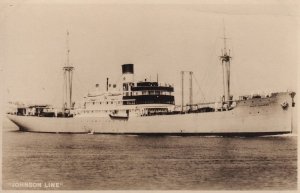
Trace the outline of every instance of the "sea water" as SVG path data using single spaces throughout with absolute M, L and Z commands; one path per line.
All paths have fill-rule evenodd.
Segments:
M 106 135 L 74 134 L 55 134 L 20 132 L 15 127 L 3 125 L 2 156 L 2 188 L 8 190 L 110 190 L 292 190 L 297 188 L 297 136 L 281 136 L 245 138 L 202 137 L 198 136 L 181 137 L 165 136 Z

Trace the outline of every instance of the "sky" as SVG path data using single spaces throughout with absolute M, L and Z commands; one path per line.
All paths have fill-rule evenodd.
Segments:
M 107 76 L 112 83 L 118 81 L 121 75 L 121 65 L 127 63 L 134 63 L 136 81 L 147 79 L 155 81 L 158 73 L 159 82 L 174 84 L 175 88 L 175 99 L 177 104 L 181 103 L 180 70 L 193 71 L 194 75 L 193 89 L 194 97 L 194 102 L 205 102 L 217 100 L 222 93 L 222 70 L 219 58 L 223 44 L 224 30 L 227 38 L 227 47 L 231 49 L 233 59 L 231 65 L 231 90 L 236 99 L 240 95 L 277 91 L 296 90 L 299 59 L 299 18 L 296 1 L 275 1 L 270 0 L 258 1 L 183 1 L 178 0 L 172 1 L 67 1 L 17 1 L 3 1 L 0 5 L 0 66 L 4 101 L 19 101 L 27 103 L 44 103 L 61 106 L 63 97 L 63 73 L 62 68 L 66 61 L 66 31 L 70 31 L 69 42 L 71 63 L 75 67 L 73 83 L 74 100 L 78 101 L 84 96 L 98 83 L 104 88 Z M 186 101 L 188 92 L 188 76 L 185 76 L 185 85 Z

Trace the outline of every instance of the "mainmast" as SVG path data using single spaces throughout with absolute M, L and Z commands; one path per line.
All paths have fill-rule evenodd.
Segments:
M 71 109 L 73 108 L 72 99 L 72 84 L 73 72 L 74 68 L 70 63 L 70 56 L 69 39 L 69 31 L 67 31 L 66 46 L 67 46 L 66 53 L 66 62 L 64 68 L 63 66 L 64 80 L 64 94 L 63 109 Z
M 223 36 L 224 43 L 224 47 L 222 50 L 222 55 L 220 56 L 221 62 L 222 60 L 223 78 L 223 91 L 224 96 L 222 100 L 223 103 L 227 104 L 227 109 L 230 105 L 230 103 L 229 101 L 231 100 L 230 93 L 230 62 L 232 57 L 230 55 L 230 48 L 227 52 L 226 44 L 226 40 L 227 40 L 225 32 L 225 25 L 224 27 L 224 38 Z

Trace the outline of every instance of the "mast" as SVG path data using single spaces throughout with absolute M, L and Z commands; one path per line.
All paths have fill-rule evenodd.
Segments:
M 192 109 L 193 99 L 193 91 L 192 87 L 193 89 L 192 84 L 192 79 L 193 73 L 191 70 L 189 73 L 190 77 L 189 82 L 190 83 L 189 86 L 189 96 L 190 94 L 189 99 L 190 102 L 189 102 Z
M 230 55 L 230 50 L 227 50 L 226 46 L 226 42 L 227 38 L 225 32 L 225 24 L 224 26 L 224 38 L 223 36 L 224 43 L 224 47 L 222 50 L 222 55 L 220 56 L 221 62 L 222 60 L 223 78 L 223 93 L 225 98 L 223 102 L 227 103 L 228 104 L 227 107 L 229 107 L 230 103 L 229 101 L 231 100 L 230 95 L 230 62 L 232 57 Z
M 63 106 L 63 110 L 67 109 L 71 109 L 73 108 L 72 99 L 72 86 L 73 72 L 74 68 L 70 63 L 70 56 L 69 39 L 69 31 L 67 31 L 66 46 L 67 46 L 66 53 L 66 62 L 64 68 L 63 66 L 64 80 L 64 97 Z
M 182 99 L 181 104 L 181 110 L 183 113 L 184 109 L 184 71 L 181 71 L 181 101 Z
M 109 78 L 107 76 L 106 86 L 106 90 L 108 93 L 109 82 Z

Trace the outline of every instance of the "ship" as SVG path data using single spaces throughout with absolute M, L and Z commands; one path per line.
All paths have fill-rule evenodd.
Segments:
M 69 47 L 67 50 L 67 62 L 63 68 L 65 96 L 62 109 L 58 110 L 46 105 L 39 105 L 23 106 L 18 108 L 13 112 L 8 112 L 7 117 L 18 126 L 20 131 L 32 132 L 55 133 L 74 133 L 107 134 L 148 135 L 192 135 L 215 136 L 254 136 L 275 135 L 292 133 L 293 127 L 293 108 L 295 108 L 295 92 L 291 91 L 281 92 L 276 92 L 265 94 L 256 94 L 239 96 L 238 99 L 234 99 L 230 92 L 230 71 L 231 59 L 230 50 L 226 48 L 225 40 L 220 59 L 223 71 L 223 94 L 218 101 L 202 103 L 193 103 L 192 90 L 192 80 L 193 72 L 189 71 L 181 71 L 181 105 L 175 105 L 174 89 L 174 85 L 161 83 L 158 81 L 150 81 L 146 79 L 142 81 L 134 81 L 134 64 L 122 64 L 121 82 L 117 85 L 111 83 L 107 77 L 106 87 L 103 91 L 99 90 L 99 84 L 96 84 L 93 92 L 90 92 L 84 97 L 82 106 L 75 108 L 72 98 L 72 79 L 74 67 L 69 62 Z M 187 73 L 190 77 L 189 98 L 189 103 L 184 106 L 184 77 Z

